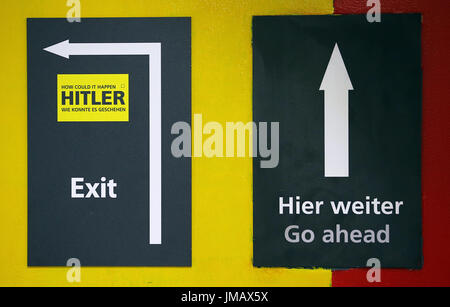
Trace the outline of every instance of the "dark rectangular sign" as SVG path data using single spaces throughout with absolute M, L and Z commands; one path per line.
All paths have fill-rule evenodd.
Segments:
M 422 267 L 421 170 L 421 117 L 422 77 L 421 62 L 421 15 L 383 15 L 381 23 L 369 23 L 364 15 L 348 16 L 292 16 L 254 17 L 253 24 L 254 86 L 253 117 L 255 122 L 280 122 L 280 159 L 278 168 L 269 169 L 259 168 L 259 159 L 254 159 L 254 265 L 260 267 L 301 267 L 346 268 L 365 267 L 370 259 L 378 259 L 382 268 L 400 268 L 417 269 Z
M 177 121 L 191 122 L 191 23 L 189 18 L 109 18 L 104 19 L 82 19 L 80 23 L 71 23 L 64 19 L 28 19 L 28 155 L 29 167 L 28 238 L 28 265 L 33 266 L 65 266 L 69 259 L 78 258 L 82 266 L 191 266 L 191 159 L 175 159 L 171 153 L 171 125 Z

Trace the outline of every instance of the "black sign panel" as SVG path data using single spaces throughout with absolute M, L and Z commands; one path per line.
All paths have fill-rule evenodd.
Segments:
M 171 125 L 179 120 L 190 124 L 191 112 L 191 24 L 189 18 L 110 18 L 106 19 L 82 19 L 80 23 L 70 23 L 64 19 L 28 19 L 28 135 L 29 149 L 28 264 L 32 266 L 64 266 L 70 258 L 78 258 L 82 266 L 191 266 L 191 162 L 189 158 L 181 159 L 174 158 L 171 153 Z
M 382 15 L 382 23 L 370 23 L 362 16 L 305 16 L 255 17 L 253 23 L 254 79 L 253 117 L 255 122 L 280 122 L 280 162 L 277 168 L 262 169 L 257 158 L 254 162 L 254 265 L 265 267 L 307 267 L 342 268 L 365 267 L 369 259 L 377 258 L 383 268 L 405 268 L 416 269 L 422 267 L 421 170 L 421 92 L 422 80 L 420 39 L 421 15 Z

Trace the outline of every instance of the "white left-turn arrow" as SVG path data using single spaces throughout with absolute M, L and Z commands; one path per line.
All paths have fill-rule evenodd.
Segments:
M 124 55 L 143 55 L 149 57 L 149 129 L 150 142 L 149 155 L 150 162 L 149 179 L 150 184 L 149 191 L 150 207 L 149 211 L 150 215 L 150 228 L 149 243 L 157 245 L 162 244 L 162 230 L 161 195 L 162 191 L 161 180 L 161 78 L 161 43 L 72 43 L 67 40 L 44 49 L 46 51 L 68 59 L 72 56 L 98 56 L 115 55 L 119 56 Z

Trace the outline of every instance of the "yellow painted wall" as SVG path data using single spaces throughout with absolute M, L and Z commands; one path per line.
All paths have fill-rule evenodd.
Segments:
M 82 268 L 82 286 L 303 286 L 331 286 L 331 272 L 326 270 L 260 269 L 252 267 L 252 164 L 250 158 L 217 159 L 195 158 L 193 162 L 193 200 L 192 204 L 193 244 L 193 266 L 189 268 Z M 253 15 L 308 14 L 333 14 L 332 0 L 81 0 L 83 17 L 147 17 L 192 16 L 192 101 L 193 113 L 203 113 L 203 121 L 240 121 L 247 122 L 252 120 L 252 74 L 251 21 Z M 0 103 L 0 285 L 55 286 L 67 286 L 66 276 L 67 268 L 27 268 L 27 93 L 26 40 L 26 17 L 65 17 L 68 9 L 65 5 L 66 0 L 2 0 L 0 36 L 1 43 L 0 56 L 1 65 L 0 84 L 2 94 Z

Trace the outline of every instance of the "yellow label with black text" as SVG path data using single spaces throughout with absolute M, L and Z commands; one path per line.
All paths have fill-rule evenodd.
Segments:
M 126 74 L 61 74 L 57 76 L 57 90 L 58 94 L 57 105 L 57 116 L 58 122 L 129 122 L 129 76 Z

